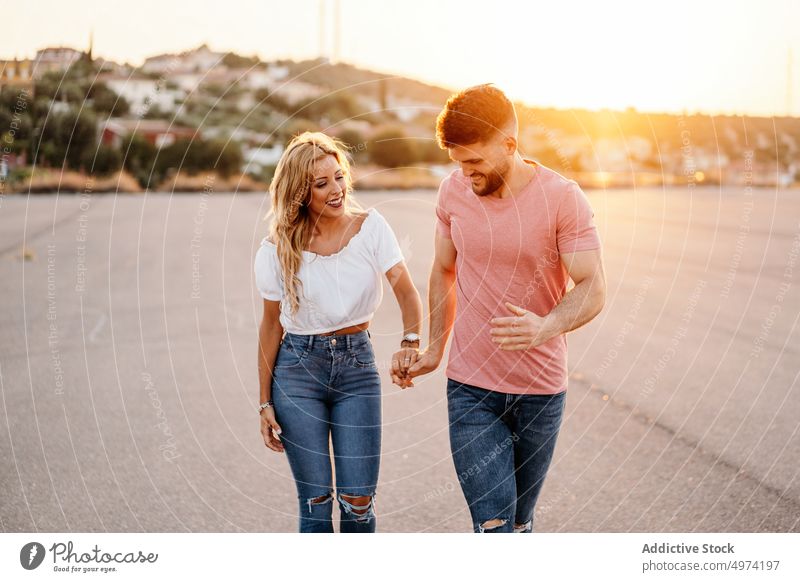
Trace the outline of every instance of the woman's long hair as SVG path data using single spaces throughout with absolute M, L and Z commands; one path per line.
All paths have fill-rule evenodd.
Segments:
M 292 315 L 298 312 L 302 287 L 298 274 L 302 261 L 302 252 L 309 244 L 314 226 L 308 211 L 315 165 L 325 157 L 331 155 L 335 157 L 342 171 L 345 181 L 345 211 L 351 206 L 352 181 L 349 161 L 342 143 L 320 132 L 305 132 L 293 138 L 279 160 L 270 188 L 273 218 L 270 229 L 270 237 L 276 245 L 286 294 Z

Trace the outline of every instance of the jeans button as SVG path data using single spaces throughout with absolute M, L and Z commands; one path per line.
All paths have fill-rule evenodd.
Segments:
M 331 345 L 334 346 L 338 343 L 337 342 L 336 338 L 333 338 L 331 341 Z

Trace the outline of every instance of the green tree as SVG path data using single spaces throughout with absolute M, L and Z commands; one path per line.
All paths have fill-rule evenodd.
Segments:
M 255 95 L 256 102 L 260 104 L 261 106 L 269 109 L 278 111 L 283 113 L 292 114 L 296 111 L 296 108 L 289 103 L 284 97 L 265 88 L 256 90 Z
M 130 109 L 130 105 L 125 98 L 118 95 L 112 90 L 102 83 L 96 83 L 88 89 L 87 98 L 91 101 L 91 105 L 94 111 L 98 113 L 105 113 L 111 116 L 122 116 L 128 113 Z
M 66 111 L 54 114 L 42 121 L 43 125 L 39 127 L 43 147 L 40 152 L 39 161 L 54 166 L 64 165 L 71 169 L 80 170 L 86 157 L 87 148 L 93 152 L 97 142 L 97 132 L 96 117 L 92 112 L 71 107 Z
M 247 57 L 234 53 L 228 53 L 222 58 L 222 63 L 226 66 L 232 68 L 249 68 L 260 63 L 260 59 L 256 56 Z
M 53 101 L 64 102 L 79 107 L 89 108 L 99 113 L 113 114 L 120 116 L 128 113 L 130 107 L 126 100 L 118 95 L 104 83 L 95 81 L 94 68 L 85 63 L 76 63 L 65 73 L 54 71 L 47 72 L 34 82 L 34 93 L 37 99 L 45 99 L 48 104 Z
M 10 153 L 19 154 L 29 150 L 33 127 L 33 119 L 31 113 L 30 93 L 23 94 L 19 87 L 5 86 L 0 89 L 0 149 L 7 148 Z

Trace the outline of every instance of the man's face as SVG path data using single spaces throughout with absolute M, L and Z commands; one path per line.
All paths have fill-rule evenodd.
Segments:
M 498 136 L 490 141 L 448 148 L 449 155 L 452 160 L 460 165 L 463 175 L 471 180 L 471 186 L 474 193 L 479 196 L 488 196 L 500 190 L 506 182 L 513 157 L 514 150 L 502 136 Z

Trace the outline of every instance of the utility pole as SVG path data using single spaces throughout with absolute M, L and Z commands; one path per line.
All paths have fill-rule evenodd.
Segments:
M 341 5 L 340 0 L 334 0 L 334 29 L 333 33 L 334 37 L 334 44 L 332 58 L 332 62 L 336 63 L 340 61 L 341 25 Z
M 793 78 L 792 74 L 793 64 L 793 56 L 791 47 L 789 47 L 787 57 L 787 70 L 786 93 L 786 116 L 793 116 Z
M 325 14 L 325 0 L 318 0 L 319 10 L 319 56 L 322 60 L 326 58 L 325 34 L 326 29 Z

